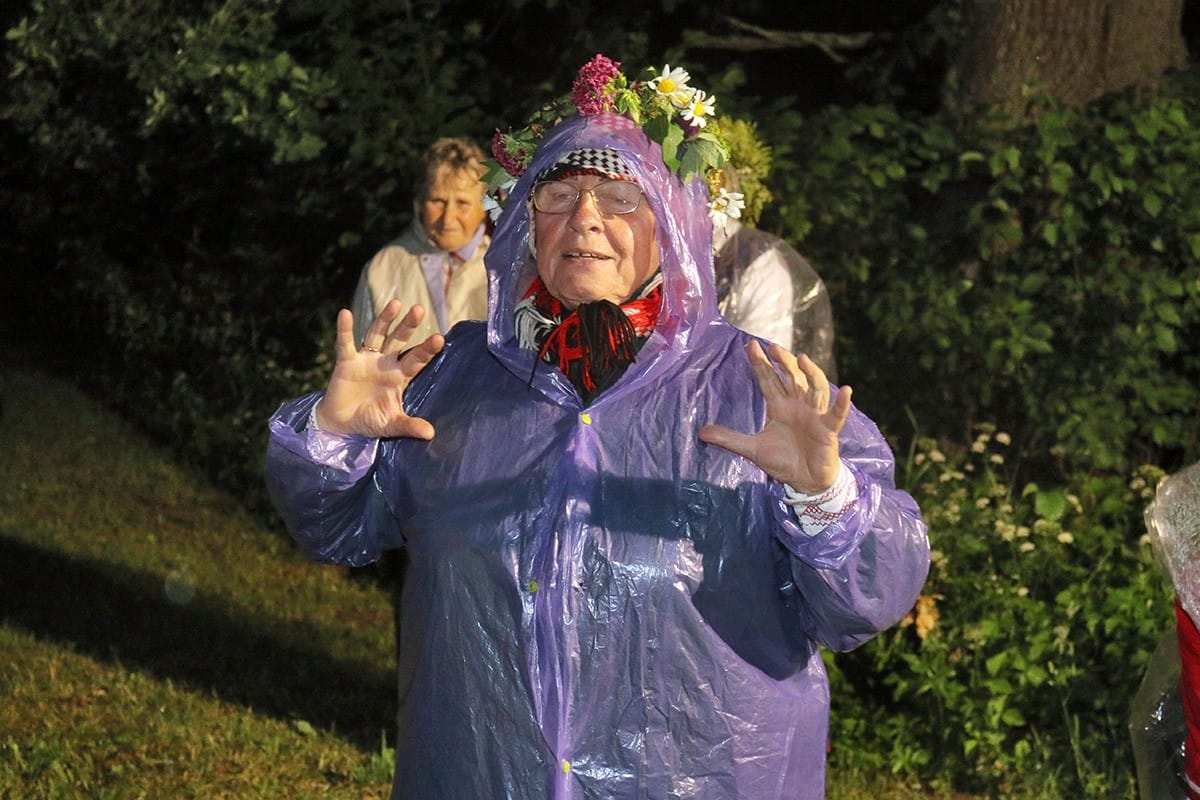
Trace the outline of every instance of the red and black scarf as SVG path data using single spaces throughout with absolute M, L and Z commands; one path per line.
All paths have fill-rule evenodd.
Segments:
M 518 337 L 522 346 L 537 349 L 540 359 L 558 366 L 580 393 L 585 404 L 589 404 L 598 394 L 611 386 L 634 361 L 637 353 L 656 326 L 661 305 L 661 275 L 655 275 L 632 300 L 620 305 L 605 300 L 582 304 L 573 310 L 567 310 L 559 300 L 551 295 L 540 278 L 535 279 L 516 310 Z

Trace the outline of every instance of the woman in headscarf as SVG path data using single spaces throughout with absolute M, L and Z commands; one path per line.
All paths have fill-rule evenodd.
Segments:
M 488 254 L 490 318 L 417 343 L 408 340 L 423 311 L 389 303 L 357 347 L 348 310 L 339 314 L 335 369 L 326 390 L 286 403 L 272 419 L 267 469 L 272 493 L 296 539 L 314 559 L 353 566 L 372 562 L 387 548 L 407 548 L 411 562 L 404 590 L 400 682 L 405 697 L 399 716 L 393 798 L 672 798 L 770 800 L 822 797 L 830 697 L 819 648 L 852 649 L 901 619 L 912 607 L 928 570 L 928 542 L 918 508 L 893 482 L 893 456 L 874 424 L 806 358 L 768 347 L 726 323 L 716 311 L 707 189 L 698 178 L 683 183 L 639 125 L 615 113 L 570 116 L 547 134 L 508 200 Z

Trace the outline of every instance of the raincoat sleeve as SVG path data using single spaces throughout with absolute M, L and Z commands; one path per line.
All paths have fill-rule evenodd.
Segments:
M 899 621 L 911 610 L 928 575 L 929 547 L 926 528 L 914 499 L 894 486 L 894 462 L 891 450 L 873 423 L 855 408 L 840 435 L 841 460 L 857 482 L 858 498 L 838 519 L 814 535 L 805 534 L 789 506 L 784 503 L 780 484 L 776 506 L 780 539 L 792 555 L 792 578 L 808 618 L 808 627 L 817 641 L 835 651 L 851 650 Z
M 322 395 L 314 393 L 282 405 L 270 420 L 265 472 L 269 492 L 289 531 L 309 557 L 319 561 L 350 566 L 359 566 L 376 561 L 384 550 L 403 546 L 398 522 L 387 508 L 375 480 L 374 462 L 380 447 L 380 439 L 340 435 L 309 427 L 309 416 Z

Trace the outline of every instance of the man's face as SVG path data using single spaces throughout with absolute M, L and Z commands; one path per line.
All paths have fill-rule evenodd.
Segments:
M 419 206 L 420 221 L 427 235 L 439 249 L 449 252 L 458 250 L 468 243 L 484 219 L 486 212 L 481 202 L 486 186 L 472 174 L 463 172 L 453 172 L 447 167 L 439 167 Z
M 558 181 L 582 193 L 570 212 L 552 214 L 536 211 L 535 243 L 538 272 L 548 291 L 571 310 L 580 304 L 601 300 L 622 304 L 659 268 L 660 260 L 655 234 L 656 226 L 655 216 L 647 203 L 643 200 L 634 212 L 626 214 L 602 213 L 593 196 L 587 192 L 608 181 L 597 176 L 586 175 L 566 178 Z

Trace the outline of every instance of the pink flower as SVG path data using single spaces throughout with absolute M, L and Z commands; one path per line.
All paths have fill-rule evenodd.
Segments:
M 607 91 L 611 81 L 619 75 L 620 63 L 613 61 L 601 54 L 596 54 L 594 58 L 581 68 L 572 86 L 572 100 L 581 115 L 599 114 L 613 109 L 612 100 Z
M 497 128 L 492 139 L 491 148 L 492 155 L 504 170 L 515 177 L 522 175 L 525 170 L 527 155 L 526 149 L 517 142 L 513 141 L 511 137 Z

